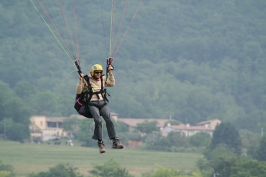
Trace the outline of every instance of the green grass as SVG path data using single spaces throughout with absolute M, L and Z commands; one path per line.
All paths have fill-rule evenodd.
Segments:
M 29 173 L 33 172 L 37 173 L 43 171 L 48 171 L 50 167 L 52 167 L 60 163 L 66 164 L 70 164 L 75 167 L 77 167 L 79 172 L 85 176 L 89 175 L 88 171 L 93 168 L 92 164 L 101 165 L 111 159 L 117 162 L 128 170 L 130 174 L 140 177 L 142 173 L 149 172 L 157 168 L 157 164 L 167 168 L 172 168 L 178 170 L 183 170 L 188 171 L 196 169 L 195 165 L 197 160 L 203 156 L 198 153 L 178 153 L 166 152 L 146 151 L 139 149 L 129 149 L 117 150 L 106 148 L 106 154 L 99 154 L 98 148 L 72 147 L 63 145 L 43 144 L 23 144 L 16 142 L 6 141 L 0 140 L 0 159 L 3 163 L 12 165 L 13 166 L 18 177 L 26 177 Z

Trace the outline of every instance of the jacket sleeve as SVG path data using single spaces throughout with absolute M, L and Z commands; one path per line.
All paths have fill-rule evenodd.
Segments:
M 115 85 L 115 78 L 112 71 L 111 72 L 110 70 L 109 75 L 105 84 L 106 86 L 111 87 Z
M 84 86 L 84 79 L 83 78 L 79 80 L 79 82 L 76 87 L 76 94 L 81 94 L 83 90 Z

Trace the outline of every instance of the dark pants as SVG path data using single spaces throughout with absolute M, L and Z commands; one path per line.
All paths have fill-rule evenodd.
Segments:
M 106 123 L 106 126 L 109 138 L 112 139 L 116 137 L 116 135 L 113 123 L 111 119 L 110 111 L 109 111 L 108 107 L 104 101 L 102 100 L 98 100 L 100 101 L 91 101 L 90 104 L 89 108 L 92 115 L 93 116 L 95 125 L 94 134 L 92 138 L 98 140 L 102 140 L 102 123 L 101 116 L 102 116 Z

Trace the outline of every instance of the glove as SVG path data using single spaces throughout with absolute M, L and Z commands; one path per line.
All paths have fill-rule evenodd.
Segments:
M 109 70 L 114 70 L 114 69 L 113 65 L 109 64 L 107 68 Z

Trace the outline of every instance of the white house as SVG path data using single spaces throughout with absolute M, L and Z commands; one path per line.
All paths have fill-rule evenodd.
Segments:
M 168 126 L 164 127 L 161 131 L 163 135 L 163 136 L 167 136 L 168 133 L 172 131 L 179 132 L 180 132 L 186 136 L 191 136 L 196 134 L 197 133 L 201 132 L 205 132 L 211 135 L 212 137 L 213 130 L 214 132 L 216 126 L 220 124 L 222 122 L 218 119 L 213 119 L 215 120 L 210 120 L 198 123 L 197 125 L 193 126 L 192 126 L 188 124 L 183 124 L 171 126 L 169 123 Z
M 67 136 L 67 132 L 64 131 L 62 127 L 62 125 L 64 118 L 60 117 L 55 117 L 37 116 L 32 116 L 30 119 L 31 122 L 30 127 L 31 136 L 34 140 L 34 138 L 39 138 L 43 141 L 60 137 L 65 137 Z

